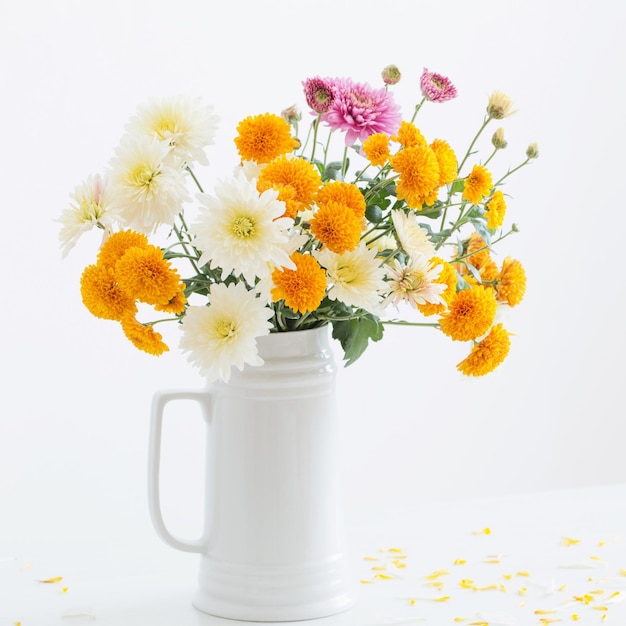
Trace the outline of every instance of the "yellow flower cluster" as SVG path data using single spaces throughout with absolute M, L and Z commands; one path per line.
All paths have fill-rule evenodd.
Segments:
M 179 274 L 164 257 L 161 249 L 149 244 L 146 235 L 125 229 L 111 235 L 100 249 L 96 263 L 86 267 L 81 278 L 81 295 L 84 304 L 94 316 L 104 319 L 119 321 L 125 334 L 137 348 L 157 356 L 168 349 L 160 334 L 153 330 L 153 324 L 143 324 L 137 320 L 138 302 L 153 306 L 155 310 L 178 315 L 184 312 L 186 301 L 184 287 Z

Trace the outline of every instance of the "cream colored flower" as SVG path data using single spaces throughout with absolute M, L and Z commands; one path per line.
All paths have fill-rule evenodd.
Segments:
M 487 112 L 490 118 L 499 120 L 512 115 L 518 111 L 513 110 L 513 100 L 503 92 L 497 90 L 491 93 L 488 103 Z
M 229 381 L 232 367 L 242 370 L 245 364 L 253 366 L 263 365 L 263 361 L 258 354 L 256 342 L 257 337 L 269 334 L 271 326 L 269 319 L 274 312 L 252 291 L 248 291 L 243 283 L 227 285 L 220 283 L 212 285 L 208 299 L 208 306 L 189 306 L 183 320 L 180 347 L 183 352 L 188 353 L 188 360 L 200 369 L 200 373 L 210 382 L 220 379 L 224 381 Z
M 254 180 L 250 181 L 241 172 L 236 178 L 218 181 L 215 190 L 215 197 L 205 193 L 197 195 L 201 203 L 198 220 L 188 229 L 196 238 L 194 244 L 202 253 L 199 263 L 203 265 L 209 263 L 212 268 L 222 268 L 222 275 L 243 275 L 250 285 L 254 285 L 256 278 L 266 278 L 276 266 L 295 269 L 284 246 L 289 241 L 288 230 L 293 226 L 293 220 L 282 216 L 285 210 L 285 204 L 277 199 L 278 191 L 271 189 L 259 194 Z
M 186 181 L 183 172 L 165 163 L 171 147 L 155 138 L 151 139 L 146 137 L 126 135 L 122 140 L 110 165 L 110 177 L 112 184 L 113 202 L 125 226 L 146 234 L 150 234 L 163 224 L 171 225 L 183 208 L 183 204 L 190 199 L 186 186 Z
M 385 272 L 376 256 L 376 250 L 368 248 L 362 243 L 354 250 L 337 255 L 328 249 L 324 249 L 314 255 L 326 272 L 327 284 L 329 288 L 327 294 L 331 300 L 338 300 L 349 306 L 363 309 L 373 313 L 379 312 L 381 301 L 381 294 L 386 291 Z
M 111 195 L 107 180 L 99 175 L 94 175 L 87 178 L 81 185 L 77 186 L 71 196 L 72 201 L 69 209 L 65 209 L 56 221 L 63 225 L 59 233 L 59 241 L 61 245 L 63 259 L 67 255 L 84 233 L 95 227 L 100 227 L 107 233 L 118 218 L 117 212 L 111 204 Z
M 419 224 L 416 214 L 412 211 L 406 213 L 401 210 L 395 210 L 391 212 L 393 224 L 399 241 L 404 251 L 413 259 L 423 255 L 426 259 L 430 259 L 435 253 L 434 247 L 429 238 L 428 231 Z
M 395 258 L 393 266 L 388 266 L 388 286 L 390 290 L 384 302 L 385 306 L 392 304 L 396 306 L 402 303 L 409 303 L 414 309 L 419 304 L 446 304 L 441 294 L 446 290 L 448 285 L 434 282 L 439 275 L 443 267 L 440 263 L 432 267 L 430 261 L 423 257 L 418 257 L 412 260 L 404 267 Z
M 213 144 L 217 128 L 218 118 L 214 113 L 212 106 L 202 104 L 199 98 L 194 99 L 183 96 L 176 96 L 167 98 L 153 99 L 138 108 L 138 113 L 127 123 L 126 130 L 131 134 L 143 134 L 151 138 L 155 137 L 169 145 L 171 149 L 169 155 L 190 165 L 197 162 L 203 165 L 208 165 L 208 160 L 204 150 L 206 146 Z

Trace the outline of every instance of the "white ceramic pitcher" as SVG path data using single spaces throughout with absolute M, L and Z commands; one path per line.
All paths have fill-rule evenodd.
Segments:
M 335 386 L 336 370 L 330 345 L 328 326 L 315 329 L 270 334 L 257 340 L 265 364 L 233 371 L 230 381 L 194 391 L 163 391 L 155 394 L 152 405 L 149 473 L 149 499 L 151 516 L 158 535 L 174 549 L 201 553 L 199 584 L 192 604 L 203 612 L 226 618 L 255 621 L 289 621 L 321 617 L 344 611 L 353 605 L 344 537 L 342 505 L 339 480 L 339 458 Z M 165 404 L 182 399 L 200 402 L 207 425 L 206 466 L 206 504 L 203 537 L 188 541 L 174 537 L 166 528 L 160 506 L 159 475 L 162 424 Z

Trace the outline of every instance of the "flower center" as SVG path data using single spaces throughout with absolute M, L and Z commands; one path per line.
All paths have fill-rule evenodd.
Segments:
M 418 291 L 423 285 L 425 278 L 425 274 L 420 271 L 415 271 L 408 273 L 408 272 L 404 274 L 400 283 L 402 290 L 407 293 L 414 292 Z
M 235 236 L 242 239 L 246 239 L 252 237 L 255 232 L 255 221 L 251 218 L 247 216 L 240 216 L 235 219 L 232 224 L 232 231 Z
M 235 333 L 235 324 L 230 320 L 221 320 L 215 325 L 215 329 L 217 334 L 220 338 L 225 339 L 232 337 Z
M 336 281 L 343 284 L 349 284 L 356 278 L 356 273 L 353 267 L 349 266 L 343 266 L 338 268 L 335 274 Z
M 138 186 L 143 186 L 148 187 L 151 183 L 158 173 L 153 171 L 147 164 L 138 165 L 131 173 L 130 177 L 133 182 Z
M 175 120 L 170 117 L 164 117 L 159 120 L 155 126 L 155 130 L 158 135 L 163 139 L 164 139 L 171 135 L 175 134 L 176 126 Z
M 80 205 L 80 215 L 82 221 L 87 222 L 97 221 L 103 216 L 105 212 L 99 204 L 95 202 L 91 201 L 83 200 Z

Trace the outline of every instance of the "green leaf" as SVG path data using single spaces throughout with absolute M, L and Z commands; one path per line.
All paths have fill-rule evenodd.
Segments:
M 471 222 L 474 227 L 476 231 L 481 237 L 485 243 L 488 247 L 491 243 L 491 233 L 488 229 L 484 221 L 480 219 L 472 219 Z
M 369 313 L 364 316 L 352 319 L 333 322 L 333 329 L 332 336 L 340 342 L 344 351 L 344 358 L 346 367 L 355 362 L 363 353 L 367 347 L 370 339 L 373 341 L 378 341 L 382 338 L 384 329 L 383 325 L 378 318 Z
M 366 207 L 365 216 L 369 222 L 376 224 L 382 221 L 383 217 L 383 213 L 381 208 L 377 205 L 370 205 Z
M 451 195 L 453 195 L 457 193 L 462 193 L 464 190 L 465 185 L 465 181 L 464 179 L 461 179 L 454 181 L 451 186 L 450 191 Z

